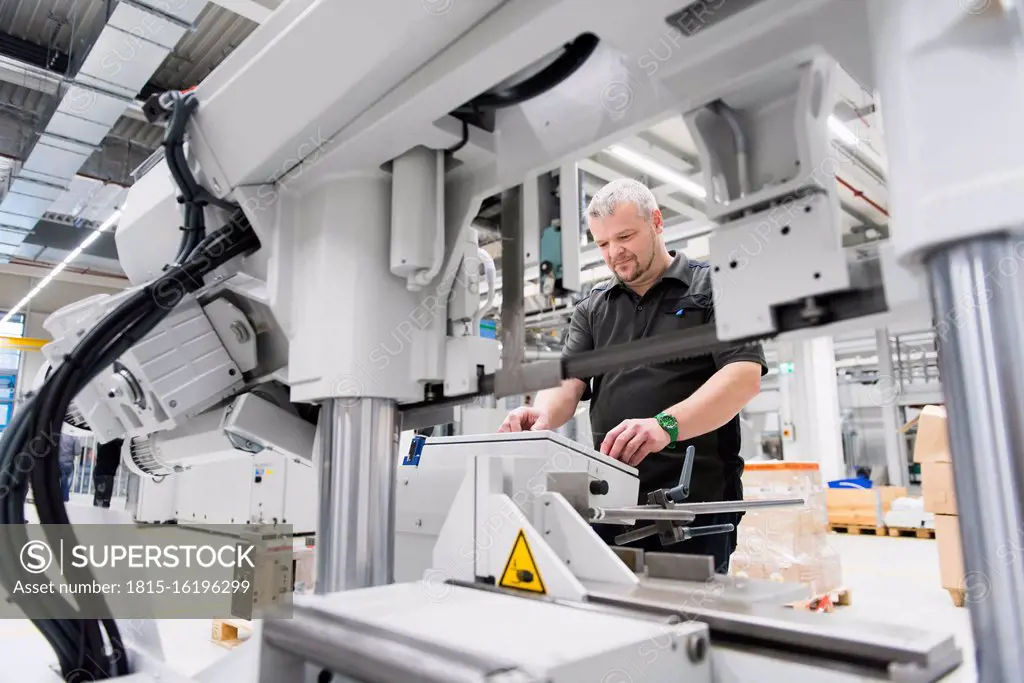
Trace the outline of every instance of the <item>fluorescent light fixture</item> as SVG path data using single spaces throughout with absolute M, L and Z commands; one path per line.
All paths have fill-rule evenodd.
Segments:
M 698 199 L 704 199 L 708 196 L 706 189 L 699 183 L 672 169 L 646 156 L 619 145 L 614 145 L 606 149 L 609 153 L 633 167 L 668 184 L 674 185 L 687 194 Z
M 843 123 L 831 114 L 828 118 L 828 124 L 829 128 L 845 145 L 857 147 L 860 143 L 860 139 Z
M 6 323 L 26 305 L 47 285 L 59 274 L 90 245 L 98 239 L 100 235 L 115 225 L 121 216 L 121 211 L 117 210 L 94 231 L 85 238 L 82 243 L 68 254 L 63 261 L 56 266 L 20 301 L 0 319 L 0 325 Z

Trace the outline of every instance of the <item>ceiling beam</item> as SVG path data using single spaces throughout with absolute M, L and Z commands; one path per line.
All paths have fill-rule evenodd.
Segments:
M 669 184 L 663 184 L 650 188 L 661 205 L 672 210 L 676 213 L 694 220 L 708 220 L 703 212 L 683 201 L 672 197 L 674 193 L 681 190 Z M 579 168 L 606 181 L 610 181 L 630 177 L 592 159 L 584 159 L 579 162 Z
M 689 177 L 699 184 L 703 185 L 703 177 L 696 165 L 690 163 L 675 152 L 658 143 L 636 136 L 632 136 L 617 143 L 615 143 L 643 156 L 647 157 L 670 169 Z
M 66 268 L 52 279 L 56 281 L 106 288 L 113 290 L 123 290 L 129 286 L 128 278 L 78 273 Z M 50 274 L 55 264 L 44 264 L 34 265 L 14 262 L 10 263 L 0 264 L 0 274 L 18 275 L 33 278 L 44 278 Z

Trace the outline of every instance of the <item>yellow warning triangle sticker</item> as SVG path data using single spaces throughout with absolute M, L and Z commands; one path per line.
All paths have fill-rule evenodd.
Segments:
M 520 529 L 499 583 L 500 587 L 522 590 L 546 595 L 546 590 L 526 538 L 524 531 Z

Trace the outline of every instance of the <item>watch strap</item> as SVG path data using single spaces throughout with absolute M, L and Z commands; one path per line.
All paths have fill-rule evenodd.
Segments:
M 678 440 L 678 424 L 676 419 L 667 413 L 662 412 L 656 415 L 656 419 L 661 427 L 670 435 L 670 446 Z

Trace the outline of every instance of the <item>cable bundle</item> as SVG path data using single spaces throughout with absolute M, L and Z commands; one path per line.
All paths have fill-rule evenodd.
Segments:
M 28 488 L 31 484 L 40 523 L 47 525 L 70 525 L 60 487 L 58 456 L 60 435 L 69 404 L 86 385 L 156 327 L 186 295 L 202 288 L 205 276 L 230 260 L 259 248 L 259 242 L 238 206 L 213 198 L 197 184 L 185 164 L 182 145 L 185 122 L 195 107 L 195 97 L 171 94 L 171 121 L 165 141 L 170 169 L 180 187 L 186 215 L 186 227 L 176 259 L 159 278 L 140 289 L 93 327 L 14 417 L 0 441 L 0 525 L 0 581 L 11 595 L 10 600 L 28 608 L 27 598 L 13 593 L 15 583 L 39 584 L 41 577 L 29 574 L 21 564 L 21 550 L 28 541 L 24 511 Z M 64 681 L 102 680 L 129 674 L 128 663 L 118 628 L 103 595 L 77 594 L 79 611 L 58 594 L 33 594 L 31 609 L 35 613 L 98 615 L 102 618 L 36 619 L 31 620 L 55 650 Z M 203 209 L 209 203 L 233 210 L 231 220 L 217 231 L 205 237 Z M 68 583 L 92 583 L 94 579 L 91 569 L 66 567 Z M 47 529 L 47 539 L 53 547 L 61 541 L 53 529 Z M 61 535 L 68 544 L 78 543 L 73 531 Z
M 190 255 L 197 245 L 205 236 L 205 207 L 209 204 L 232 212 L 236 206 L 211 194 L 196 181 L 187 164 L 184 151 L 184 139 L 186 126 L 198 104 L 196 97 L 193 93 L 184 94 L 173 91 L 158 95 L 153 103 L 148 105 L 147 115 L 152 114 L 151 119 L 162 118 L 170 111 L 163 143 L 167 165 L 180 191 L 178 201 L 184 205 L 184 233 L 179 251 L 172 263 L 177 264 Z

